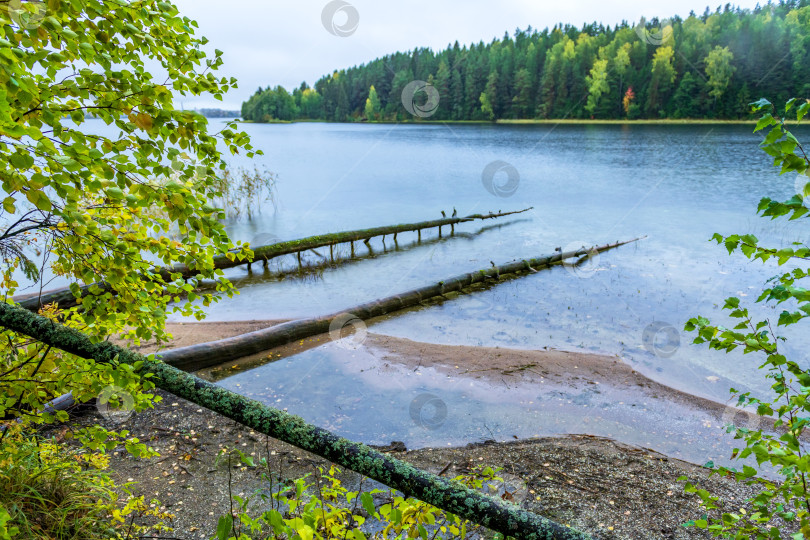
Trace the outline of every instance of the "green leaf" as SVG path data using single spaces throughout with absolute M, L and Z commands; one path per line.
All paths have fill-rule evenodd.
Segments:
M 764 98 L 760 98 L 758 101 L 750 103 L 749 105 L 752 109 L 753 113 L 754 112 L 761 110 L 764 108 L 768 108 L 772 106 L 771 102 Z
M 216 532 L 216 536 L 217 540 L 227 540 L 231 535 L 233 528 L 233 517 L 229 514 L 220 517 L 217 524 Z
M 361 502 L 363 507 L 370 516 L 376 515 L 376 510 L 373 498 L 371 494 L 367 492 L 363 492 L 360 496 L 361 498 Z
M 805 102 L 797 108 L 797 122 L 801 122 L 803 118 L 810 110 L 810 100 L 805 100 Z
M 754 132 L 759 131 L 764 128 L 779 123 L 772 117 L 773 116 L 769 113 L 762 116 L 758 121 L 754 130 Z
M 240 459 L 240 461 L 244 464 L 250 466 L 248 467 L 253 467 L 255 466 L 253 457 L 244 453 L 240 451 L 238 451 Z
M 3 207 L 5 211 L 11 214 L 15 213 L 16 208 L 15 207 L 15 198 L 12 196 L 7 196 L 3 201 Z
M 302 540 L 313 540 L 314 534 L 314 530 L 309 525 L 303 524 L 295 528 L 295 530 L 298 534 Z
M 765 137 L 762 144 L 764 146 L 770 145 L 782 138 L 784 134 L 782 127 L 777 125 L 777 126 L 771 129 Z M 781 156 L 781 152 L 777 151 L 779 156 Z
M 26 192 L 26 198 L 38 209 L 46 212 L 51 210 L 52 208 L 51 202 L 47 195 L 41 190 L 30 190 Z

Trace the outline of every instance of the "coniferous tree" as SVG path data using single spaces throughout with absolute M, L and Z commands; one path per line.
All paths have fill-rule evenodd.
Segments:
M 538 32 L 530 27 L 491 41 L 464 46 L 457 42 L 439 52 L 424 48 L 393 54 L 324 76 L 311 88 L 304 84 L 290 94 L 278 86 L 261 88 L 242 105 L 242 118 L 260 122 L 300 118 L 350 122 L 366 118 L 366 105 L 372 85 L 380 102 L 379 119 L 419 121 L 402 108 L 402 90 L 412 81 L 430 82 L 439 93 L 440 103 L 432 120 L 478 120 L 522 118 L 707 118 L 749 118 L 748 103 L 755 96 L 768 95 L 779 101 L 810 94 L 810 2 L 806 0 L 784 0 L 749 10 L 729 7 L 683 18 L 673 17 L 663 30 L 659 19 L 652 19 L 641 29 L 624 22 L 612 27 L 594 22 L 582 26 L 558 25 Z

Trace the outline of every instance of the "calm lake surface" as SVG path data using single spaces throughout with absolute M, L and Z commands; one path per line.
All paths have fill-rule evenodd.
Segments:
M 647 235 L 645 240 L 603 254 L 578 272 L 557 268 L 508 282 L 485 291 L 374 324 L 371 331 L 435 343 L 530 348 L 584 349 L 618 355 L 652 378 L 688 392 L 726 401 L 729 387 L 763 389 L 757 358 L 714 353 L 690 343 L 693 337 L 681 331 L 687 318 L 700 314 L 727 321 L 719 308 L 726 296 L 738 295 L 752 302 L 766 279 L 778 272 L 776 266 L 749 262 L 708 241 L 713 233 L 753 233 L 779 247 L 800 239 L 802 230 L 753 216 L 760 197 L 786 198 L 795 192 L 796 175 L 780 176 L 757 146 L 762 138 L 748 126 L 611 125 L 507 126 L 457 125 L 359 125 L 306 123 L 243 126 L 265 155 L 258 160 L 278 175 L 277 210 L 268 204 L 259 218 L 230 228 L 235 239 L 296 238 L 321 233 L 437 218 L 457 208 L 459 215 L 534 207 L 534 211 L 505 219 L 464 224 L 440 240 L 423 234 L 423 244 L 415 247 L 416 234 L 400 234 L 398 252 L 389 236 L 385 253 L 381 241 L 371 243 L 375 256 L 325 272 L 318 279 L 282 279 L 236 269 L 228 275 L 241 281 L 242 295 L 213 306 L 208 320 L 289 318 L 328 313 L 359 303 L 513 259 L 552 253 L 555 247 L 590 245 Z M 482 171 L 496 159 L 511 164 L 520 176 L 515 193 L 493 196 L 482 184 Z M 806 335 L 787 342 L 790 351 L 806 351 Z M 495 176 L 495 186 L 506 183 L 505 173 Z
M 226 274 L 239 282 L 242 294 L 211 307 L 209 321 L 293 318 L 328 313 L 496 263 L 552 253 L 556 247 L 579 247 L 647 235 L 646 240 L 605 253 L 577 271 L 560 267 L 503 283 L 484 291 L 371 324 L 369 331 L 433 343 L 525 348 L 581 349 L 618 356 L 651 378 L 690 393 L 726 402 L 729 387 L 762 391 L 768 386 L 758 369 L 760 358 L 721 354 L 691 344 L 692 336 L 682 331 L 685 321 L 698 313 L 729 324 L 720 307 L 727 296 L 736 295 L 753 302 L 766 279 L 778 272 L 777 267 L 734 257 L 709 240 L 713 233 L 753 233 L 779 247 L 807 237 L 801 230 L 754 217 L 760 197 L 786 198 L 795 193 L 796 175 L 779 176 L 767 156 L 756 147 L 762 138 L 748 126 L 559 125 L 523 126 L 477 125 L 367 125 L 303 123 L 242 126 L 265 154 L 256 161 L 278 175 L 275 206 L 267 202 L 258 218 L 229 226 L 233 238 L 259 244 L 322 233 L 433 219 L 457 209 L 459 215 L 535 207 L 533 211 L 508 218 L 460 225 L 453 236 L 425 232 L 419 245 L 415 233 L 371 243 L 372 255 L 359 243 L 356 261 L 305 279 L 240 268 Z M 250 394 L 266 394 L 271 402 L 348 436 L 372 442 L 395 439 L 418 445 L 456 443 L 488 437 L 470 428 L 423 429 L 415 436 L 405 408 L 420 391 L 442 396 L 441 384 L 410 385 L 408 391 L 387 389 L 382 380 L 360 376 L 348 349 L 332 347 L 300 355 L 299 362 L 278 362 L 219 382 Z M 508 426 L 493 437 L 591 431 L 577 414 L 548 421 L 550 410 L 525 415 L 449 389 L 443 402 L 463 411 L 489 410 Z M 520 178 L 511 194 L 503 171 L 494 177 L 497 195 L 485 189 L 482 174 L 489 163 L 499 160 L 512 166 Z M 786 351 L 805 363 L 809 336 L 797 335 L 788 340 Z M 343 388 L 363 388 L 363 399 L 336 400 L 330 384 Z M 392 410 L 385 428 L 369 435 L 384 410 Z M 651 443 L 644 434 L 625 435 L 627 442 Z M 271 270 L 295 265 L 291 259 L 272 263 Z M 539 415 L 545 418 L 542 429 L 531 425 Z M 310 252 L 307 262 L 321 260 Z M 527 394 L 514 402 L 535 399 Z M 346 415 L 352 422 L 335 423 Z M 267 381 L 280 381 L 268 390 Z

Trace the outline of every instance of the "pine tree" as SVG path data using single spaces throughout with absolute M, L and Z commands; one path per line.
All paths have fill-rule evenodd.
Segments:
M 664 43 L 657 47 L 640 38 L 626 22 L 611 28 L 597 22 L 578 27 L 560 24 L 540 32 L 530 29 L 464 48 L 457 42 L 442 51 L 418 48 L 406 53 L 394 53 L 361 65 L 329 74 L 315 83 L 312 96 L 305 84 L 292 94 L 292 107 L 279 87 L 260 89 L 242 105 L 243 118 L 258 121 L 288 116 L 292 110 L 302 117 L 344 121 L 365 117 L 371 85 L 375 88 L 380 105 L 380 117 L 395 119 L 404 112 L 401 106 L 402 89 L 413 80 L 431 81 L 441 97 L 435 119 L 482 120 L 493 118 L 552 118 L 593 116 L 613 118 L 649 116 L 748 118 L 747 101 L 751 96 L 768 95 L 779 101 L 810 94 L 810 7 L 805 0 L 791 0 L 752 10 L 728 8 L 682 19 L 676 18 L 660 32 Z M 623 102 L 629 85 L 635 98 L 626 110 Z M 486 94 L 487 112 L 482 109 L 481 94 Z M 650 27 L 661 27 L 657 19 L 651 20 Z

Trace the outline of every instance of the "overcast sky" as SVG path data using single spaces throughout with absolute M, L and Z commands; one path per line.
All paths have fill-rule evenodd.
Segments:
M 214 100 L 184 101 L 184 107 L 216 107 L 235 109 L 260 86 L 281 84 L 291 90 L 305 80 L 311 85 L 323 75 L 334 70 L 367 62 L 385 54 L 424 46 L 438 50 L 457 40 L 462 44 L 491 40 L 516 29 L 552 27 L 558 21 L 582 27 L 582 23 L 595 21 L 613 25 L 625 20 L 635 25 L 642 16 L 666 18 L 676 14 L 685 17 L 693 10 L 700 15 L 707 5 L 697 0 L 502 0 L 498 2 L 475 0 L 387 2 L 380 0 L 339 0 L 345 7 L 323 0 L 299 0 L 284 2 L 273 0 L 176 0 L 181 12 L 199 23 L 200 33 L 211 40 L 211 45 L 223 51 L 225 63 L 220 73 L 238 78 L 240 87 L 227 95 L 223 104 Z M 329 33 L 323 21 L 324 10 L 330 6 L 335 13 Z M 741 7 L 753 8 L 756 0 L 738 2 Z M 713 10 L 719 4 L 710 4 Z

